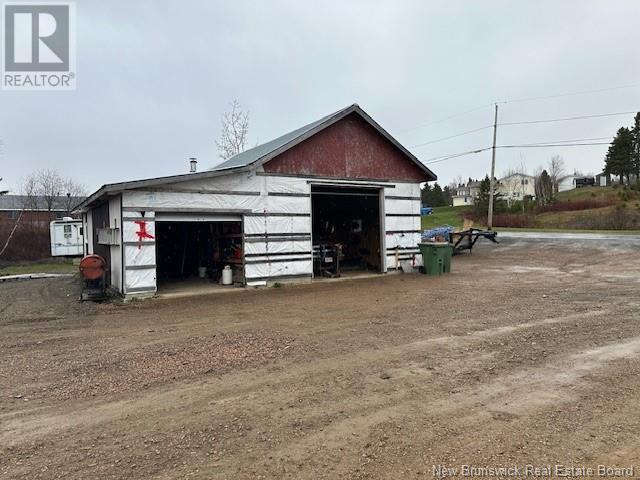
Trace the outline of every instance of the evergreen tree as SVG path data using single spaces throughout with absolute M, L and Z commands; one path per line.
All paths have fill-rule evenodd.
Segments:
M 633 139 L 632 140 L 632 164 L 633 172 L 636 178 L 636 182 L 640 182 L 640 112 L 638 112 L 634 118 L 634 125 L 631 131 Z
M 447 205 L 447 201 L 444 192 L 437 182 L 431 188 L 427 183 L 421 192 L 421 201 L 424 206 L 435 207 L 443 206 Z
M 488 174 L 480 183 L 478 196 L 474 199 L 474 209 L 476 214 L 480 216 L 484 216 L 488 214 L 488 208 L 490 200 L 490 180 Z
M 453 201 L 453 195 L 450 186 L 448 186 L 448 185 L 444 187 L 443 192 L 443 197 L 445 202 L 445 206 L 451 206 Z
M 536 198 L 539 204 L 543 205 L 547 205 L 552 203 L 554 196 L 555 188 L 553 178 L 548 174 L 547 170 L 543 170 L 538 177 L 535 182 L 535 190 Z
M 441 206 L 445 206 L 446 204 L 444 196 L 443 191 L 439 184 L 436 182 L 431 193 L 432 197 L 432 204 L 431 206 L 437 207 Z
M 424 187 L 421 191 L 421 204 L 424 206 L 430 206 L 431 186 L 427 183 L 425 183 Z
M 618 131 L 610 146 L 606 155 L 604 173 L 609 174 L 618 175 L 620 180 L 621 186 L 624 182 L 625 175 L 628 181 L 631 173 L 635 171 L 633 159 L 633 145 L 634 137 L 632 131 L 626 127 L 622 127 Z

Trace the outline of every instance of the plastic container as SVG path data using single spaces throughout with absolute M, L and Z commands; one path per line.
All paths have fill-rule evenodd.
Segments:
M 233 272 L 230 266 L 228 265 L 227 265 L 223 268 L 222 273 L 222 284 L 225 285 L 231 285 L 233 282 Z
M 428 275 L 439 275 L 451 272 L 451 261 L 453 250 L 452 245 L 447 242 L 426 242 L 419 245 L 423 261 L 424 269 L 424 273 Z
M 205 267 L 198 267 L 198 277 L 201 278 L 205 278 L 206 276 L 206 272 L 207 268 Z

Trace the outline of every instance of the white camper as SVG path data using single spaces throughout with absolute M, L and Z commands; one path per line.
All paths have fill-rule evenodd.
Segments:
M 83 256 L 83 233 L 82 220 L 64 217 L 62 219 L 54 220 L 50 224 L 51 256 Z

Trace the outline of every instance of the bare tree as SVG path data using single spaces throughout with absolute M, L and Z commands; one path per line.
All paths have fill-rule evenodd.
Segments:
M 553 186 L 553 193 L 554 195 L 558 193 L 560 180 L 561 180 L 565 173 L 565 164 L 562 158 L 558 155 L 554 155 L 550 160 L 548 166 L 548 174 L 551 179 Z
M 3 195 L 7 194 L 8 192 L 8 190 L 0 190 L 0 196 Z M 0 183 L 3 179 L 2 176 L 1 178 L 0 176 Z
M 74 207 L 75 197 L 86 195 L 85 187 L 70 178 L 63 178 L 58 171 L 53 169 L 42 169 L 27 176 L 23 182 L 21 192 L 25 198 L 23 208 L 36 210 L 39 209 L 45 209 L 51 213 L 58 202 L 59 205 L 61 198 L 66 198 L 65 210 L 70 211 Z
M 51 169 L 44 169 L 36 172 L 36 179 L 39 196 L 41 196 L 45 204 L 47 211 L 51 212 L 53 209 L 55 201 L 63 194 L 64 186 L 64 180 L 57 170 Z
M 38 182 L 38 175 L 34 173 L 27 176 L 24 180 L 20 189 L 20 194 L 24 197 L 22 206 L 23 210 L 38 210 L 40 209 Z
M 233 100 L 230 111 L 224 113 L 222 120 L 220 138 L 216 142 L 220 158 L 227 159 L 245 150 L 248 136 L 249 118 L 249 112 L 243 110 L 238 100 Z
M 65 204 L 67 212 L 69 213 L 76 207 L 78 202 L 77 199 L 79 197 L 84 197 L 87 195 L 87 191 L 85 187 L 81 184 L 70 178 L 66 178 L 63 183 L 63 191 L 66 196 Z

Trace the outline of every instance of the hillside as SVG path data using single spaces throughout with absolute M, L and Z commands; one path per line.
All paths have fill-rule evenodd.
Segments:
M 444 225 L 450 225 L 458 229 L 462 229 L 464 221 L 464 217 L 465 213 L 469 213 L 472 207 L 466 206 L 453 207 L 449 206 L 450 207 L 435 207 L 431 215 L 422 216 L 422 229 L 428 229 Z
M 501 228 L 561 229 L 566 230 L 640 230 L 640 191 L 617 186 L 610 187 L 589 187 L 560 192 L 554 204 L 524 214 L 498 212 L 494 217 L 494 227 Z M 470 216 L 473 207 L 436 207 L 432 215 L 422 217 L 422 227 L 426 229 L 446 224 L 462 229 L 465 215 Z M 485 223 L 476 221 L 476 226 L 482 228 Z
M 617 187 L 592 187 L 577 189 L 559 193 L 556 203 L 549 207 L 549 211 L 539 213 L 534 216 L 535 226 L 539 228 L 547 228 L 605 230 L 634 230 L 640 228 L 640 192 L 631 188 Z

